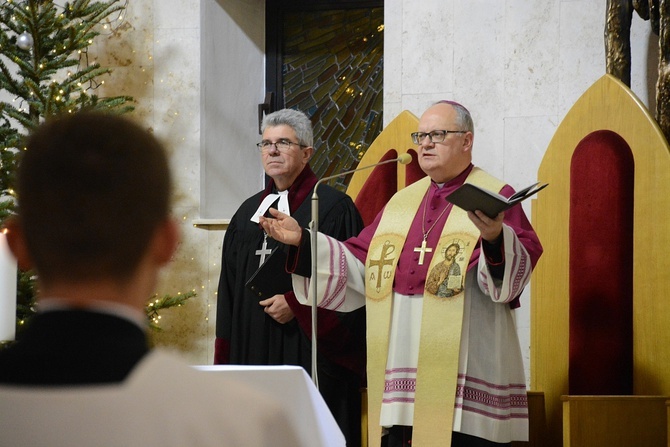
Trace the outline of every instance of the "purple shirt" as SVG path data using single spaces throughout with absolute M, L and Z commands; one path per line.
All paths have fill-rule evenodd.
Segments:
M 453 205 L 446 201 L 445 197 L 454 191 L 464 183 L 474 166 L 472 164 L 459 175 L 445 184 L 440 188 L 435 182 L 431 182 L 427 195 L 420 205 L 411 226 L 398 262 L 394 283 L 393 290 L 404 295 L 412 295 L 423 294 L 427 274 L 434 252 L 426 252 L 423 265 L 418 264 L 419 255 L 413 248 L 420 247 L 423 237 L 422 225 L 426 231 L 435 224 L 428 234 L 427 247 L 435 249 L 440 238 L 442 230 Z M 525 214 L 521 205 L 516 205 L 505 212 L 504 223 L 513 229 L 528 252 L 534 266 L 542 251 L 539 240 Z M 369 246 L 383 214 L 383 209 L 376 217 L 374 221 L 369 225 L 356 237 L 348 239 L 344 244 L 361 262 L 365 263 Z M 481 238 L 477 244 L 470 260 L 468 270 L 476 266 L 479 258 Z M 515 192 L 511 186 L 505 185 L 499 193 L 507 198 Z M 425 211 L 425 224 L 423 224 L 424 214 L 424 204 L 427 204 Z M 443 213 L 446 207 L 450 208 Z

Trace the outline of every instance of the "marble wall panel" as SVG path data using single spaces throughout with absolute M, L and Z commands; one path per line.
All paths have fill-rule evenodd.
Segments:
M 187 300 L 183 306 L 161 311 L 160 332 L 152 332 L 152 340 L 155 346 L 179 352 L 192 364 L 203 364 L 212 363 L 207 354 L 211 339 L 208 323 L 210 316 L 210 293 L 207 282 L 209 241 L 207 232 L 193 228 L 192 221 L 198 217 L 198 208 L 181 208 L 173 210 L 181 225 L 182 240 L 171 262 L 162 272 L 157 289 L 158 295 L 183 293 L 193 290 L 198 295 Z
M 153 0 L 154 17 L 156 29 L 176 29 L 185 28 L 200 29 L 200 2 L 196 0 Z
M 454 13 L 454 38 L 455 42 L 454 55 L 454 82 L 456 95 L 464 102 L 471 104 L 498 103 L 503 89 L 503 79 L 500 75 L 504 68 L 505 60 L 505 2 L 492 2 L 485 0 L 476 1 L 460 1 L 456 2 Z
M 188 300 L 184 306 L 167 310 L 162 313 L 161 327 L 165 330 L 153 335 L 154 343 L 158 346 L 174 349 L 185 355 L 191 363 L 201 364 L 208 363 L 208 351 L 210 337 L 208 323 L 210 308 L 207 279 L 209 263 L 209 242 L 207 233 L 193 227 L 192 222 L 199 217 L 200 191 L 200 31 L 196 23 L 179 22 L 174 15 L 179 8 L 167 12 L 165 5 L 161 2 L 154 32 L 154 125 L 156 133 L 165 143 L 169 153 L 175 182 L 173 210 L 181 224 L 182 240 L 171 264 L 162 276 L 158 288 L 161 293 L 179 293 L 195 289 L 197 296 Z M 189 7 L 182 2 L 181 8 Z
M 107 25 L 98 29 L 101 34 L 90 48 L 94 58 L 104 67 L 146 66 L 152 59 L 152 41 L 154 29 L 154 22 L 153 5 L 144 0 L 128 2 L 125 9 L 109 16 Z
M 453 97 L 453 91 L 440 91 L 438 92 L 420 94 L 404 94 L 402 97 L 402 110 L 408 110 L 415 114 L 417 117 L 421 117 L 422 113 L 433 103 L 441 99 Z
M 537 171 L 545 152 L 558 124 L 556 119 L 548 115 L 533 117 L 506 117 L 505 122 L 505 136 L 503 141 L 505 162 L 501 178 L 514 179 L 513 186 L 519 189 L 537 181 Z M 526 209 L 527 215 L 530 216 L 529 209 Z
M 384 103 L 384 109 L 383 122 L 384 128 L 391 121 L 399 114 L 404 110 L 410 110 L 403 106 L 401 101 L 395 101 L 393 102 Z
M 100 30 L 101 34 L 90 48 L 89 55 L 89 60 L 98 62 L 103 67 L 112 69 L 111 75 L 103 77 L 106 83 L 96 93 L 102 96 L 128 95 L 133 97 L 135 110 L 129 117 L 140 122 L 148 127 L 152 127 L 153 95 L 153 7 L 142 8 L 140 4 L 134 2 L 128 4 L 125 10 L 110 16 L 108 25 Z
M 459 1 L 455 3 L 455 25 L 454 38 L 455 42 L 454 87 L 453 99 L 462 103 L 471 111 L 475 125 L 475 140 L 473 154 L 475 163 L 495 175 L 499 175 L 503 152 L 502 142 L 503 136 L 504 104 L 501 100 L 504 95 L 504 77 L 499 75 L 504 70 L 505 58 L 505 23 L 504 19 L 505 9 L 505 2 L 492 2 L 484 0 L 476 1 Z
M 519 116 L 530 116 L 554 113 L 558 99 L 558 59 L 559 2 L 554 1 L 542 2 L 528 2 L 524 0 L 508 0 L 506 4 L 505 21 L 505 47 L 506 63 L 502 75 L 505 81 L 505 101 L 506 115 Z
M 650 23 L 641 19 L 637 14 L 634 13 L 631 28 L 631 88 L 635 93 L 647 106 L 651 110 L 653 115 L 656 105 L 656 83 L 658 79 L 659 37 L 652 32 Z
M 606 69 L 605 49 L 604 45 L 605 11 L 606 0 L 580 0 L 569 2 L 562 2 L 560 8 L 560 37 L 559 64 L 558 68 L 559 80 L 558 110 L 556 116 L 564 116 L 580 96 L 591 86 L 593 82 L 604 74 Z M 592 44 L 586 46 L 587 41 Z
M 108 95 L 128 95 L 134 98 L 133 106 L 134 110 L 126 116 L 138 122 L 142 125 L 148 128 L 153 128 L 153 101 L 148 99 L 153 97 L 153 64 L 146 64 L 148 65 L 138 67 L 133 65 L 122 67 L 114 67 L 112 73 L 103 90 L 110 93 Z
M 505 147 L 503 142 L 505 129 L 504 125 L 505 119 L 500 113 L 495 114 L 495 104 L 470 104 L 466 103 L 465 105 L 471 112 L 475 128 L 475 135 L 473 147 L 473 163 L 499 178 L 503 178 Z
M 450 91 L 453 87 L 454 21 L 452 0 L 428 0 L 420 3 L 413 1 L 403 0 L 402 5 L 402 48 L 400 54 L 402 58 L 402 70 L 401 74 L 403 94 L 418 94 L 439 91 Z M 385 51 L 385 60 L 390 55 Z
M 201 217 L 214 219 L 231 217 L 243 199 L 257 192 L 263 185 L 262 167 L 255 145 L 260 139 L 258 128 L 258 105 L 265 98 L 264 71 L 264 0 L 203 0 L 201 40 L 202 65 L 201 80 L 201 126 L 202 132 L 201 147 L 203 160 L 201 176 L 203 187 L 201 198 Z
M 199 71 L 193 67 L 194 56 L 199 55 L 199 31 L 192 29 L 177 29 L 171 30 L 159 29 L 155 35 L 155 84 L 154 116 L 156 132 L 167 144 L 175 174 L 176 196 L 176 206 L 188 206 L 199 207 L 200 191 L 200 92 Z
M 403 59 L 396 57 L 384 57 L 384 99 L 385 103 L 384 124 L 387 124 L 391 120 L 386 116 L 391 113 L 391 119 L 397 115 L 401 110 L 393 111 L 387 109 L 386 105 L 390 103 L 400 104 L 402 89 L 401 76 L 403 69 Z M 398 2 L 392 2 L 384 4 L 384 28 L 391 27 L 391 29 L 401 29 L 402 25 L 402 3 Z M 399 54 L 402 50 L 402 33 L 384 33 L 384 54 Z

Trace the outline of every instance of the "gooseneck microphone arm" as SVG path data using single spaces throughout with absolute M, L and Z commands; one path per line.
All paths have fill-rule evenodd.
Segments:
M 355 169 L 346 171 L 330 176 L 318 180 L 315 186 L 311 200 L 311 210 L 312 218 L 310 224 L 311 250 L 311 270 L 310 289 L 312 298 L 311 311 L 312 328 L 311 335 L 311 377 L 318 390 L 317 357 L 317 311 L 318 307 L 317 302 L 317 236 L 319 225 L 319 200 L 317 191 L 320 184 L 326 181 L 353 173 L 359 171 L 376 167 L 384 164 L 393 163 L 407 164 L 411 162 L 411 155 L 407 153 L 403 153 L 400 157 L 383 161 L 378 163 Z

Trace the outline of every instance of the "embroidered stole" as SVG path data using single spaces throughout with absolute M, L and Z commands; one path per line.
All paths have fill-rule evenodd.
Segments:
M 458 369 L 463 310 L 465 276 L 468 264 L 480 233 L 461 208 L 452 207 L 431 261 L 424 293 L 413 422 L 413 445 L 420 447 L 436 445 L 450 446 Z M 368 437 L 370 446 L 379 445 L 381 437 L 380 413 L 385 383 L 392 305 L 392 287 L 397 263 L 408 233 L 430 184 L 430 178 L 425 177 L 395 194 L 388 203 L 370 245 L 366 261 L 367 369 L 368 391 Z M 465 181 L 496 192 L 505 184 L 478 168 L 474 168 Z M 460 269 L 446 260 L 446 249 L 455 244 L 458 248 L 454 261 Z

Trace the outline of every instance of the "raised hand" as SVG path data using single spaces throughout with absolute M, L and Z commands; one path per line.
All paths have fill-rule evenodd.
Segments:
M 288 245 L 298 246 L 300 242 L 302 233 L 302 229 L 296 220 L 288 215 L 281 212 L 271 207 L 269 211 L 273 218 L 261 217 L 258 219 L 260 224 L 269 237 Z

